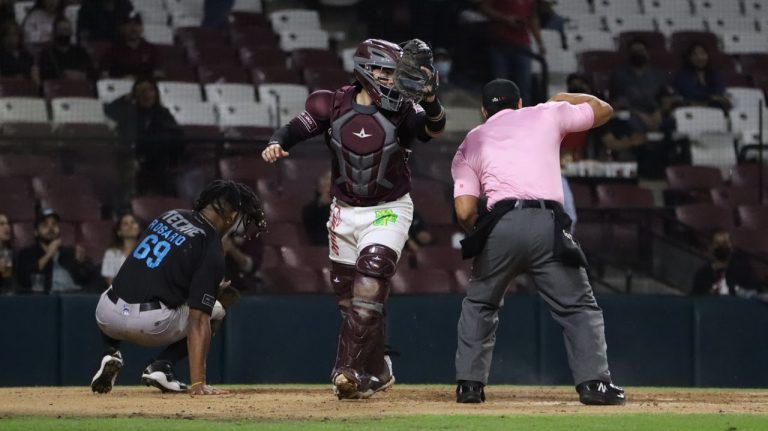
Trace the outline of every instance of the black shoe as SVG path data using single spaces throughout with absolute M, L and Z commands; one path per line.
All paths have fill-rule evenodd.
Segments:
M 153 386 L 159 389 L 164 393 L 171 392 L 175 393 L 186 392 L 188 388 L 187 385 L 177 379 L 173 371 L 171 363 L 167 361 L 158 360 L 150 364 L 142 373 L 142 383 L 148 386 Z
M 480 403 L 485 402 L 484 385 L 483 383 L 475 381 L 469 381 L 463 380 L 458 382 L 457 389 L 456 388 L 457 403 Z
M 587 405 L 624 405 L 626 401 L 623 388 L 617 386 L 612 383 L 608 383 L 597 380 L 591 380 L 580 384 L 575 388 L 579 394 L 580 402 Z

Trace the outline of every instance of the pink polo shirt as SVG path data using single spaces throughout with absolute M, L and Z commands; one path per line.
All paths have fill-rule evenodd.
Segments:
M 479 197 L 482 193 L 487 196 L 489 209 L 498 201 L 504 199 L 547 199 L 563 203 L 563 192 L 560 165 L 560 144 L 566 134 L 590 129 L 594 121 L 594 112 L 588 103 L 573 105 L 566 102 L 548 102 L 534 106 L 515 110 L 509 109 L 503 110 L 469 132 L 457 151 L 452 164 L 452 174 L 454 182 L 454 197 L 467 195 Z

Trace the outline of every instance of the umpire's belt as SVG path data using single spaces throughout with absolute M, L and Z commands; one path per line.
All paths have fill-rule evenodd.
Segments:
M 163 307 L 159 301 L 153 301 L 151 302 L 139 303 L 139 311 L 143 312 L 160 309 Z M 110 287 L 107 291 L 107 295 L 110 301 L 116 304 L 119 298 L 116 292 Z

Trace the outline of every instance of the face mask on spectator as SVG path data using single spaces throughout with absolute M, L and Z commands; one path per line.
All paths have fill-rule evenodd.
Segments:
M 451 61 L 439 61 L 435 63 L 435 67 L 439 74 L 440 78 L 448 78 L 449 75 L 451 71 L 452 63 Z

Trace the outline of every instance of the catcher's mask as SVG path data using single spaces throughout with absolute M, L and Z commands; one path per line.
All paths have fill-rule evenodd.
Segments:
M 376 105 L 382 109 L 392 111 L 398 111 L 405 99 L 402 95 L 391 86 L 382 85 L 373 75 L 373 69 L 378 68 L 394 70 L 402 54 L 402 49 L 396 44 L 378 39 L 368 39 L 359 44 L 353 58 L 354 62 L 353 75 L 373 100 Z

